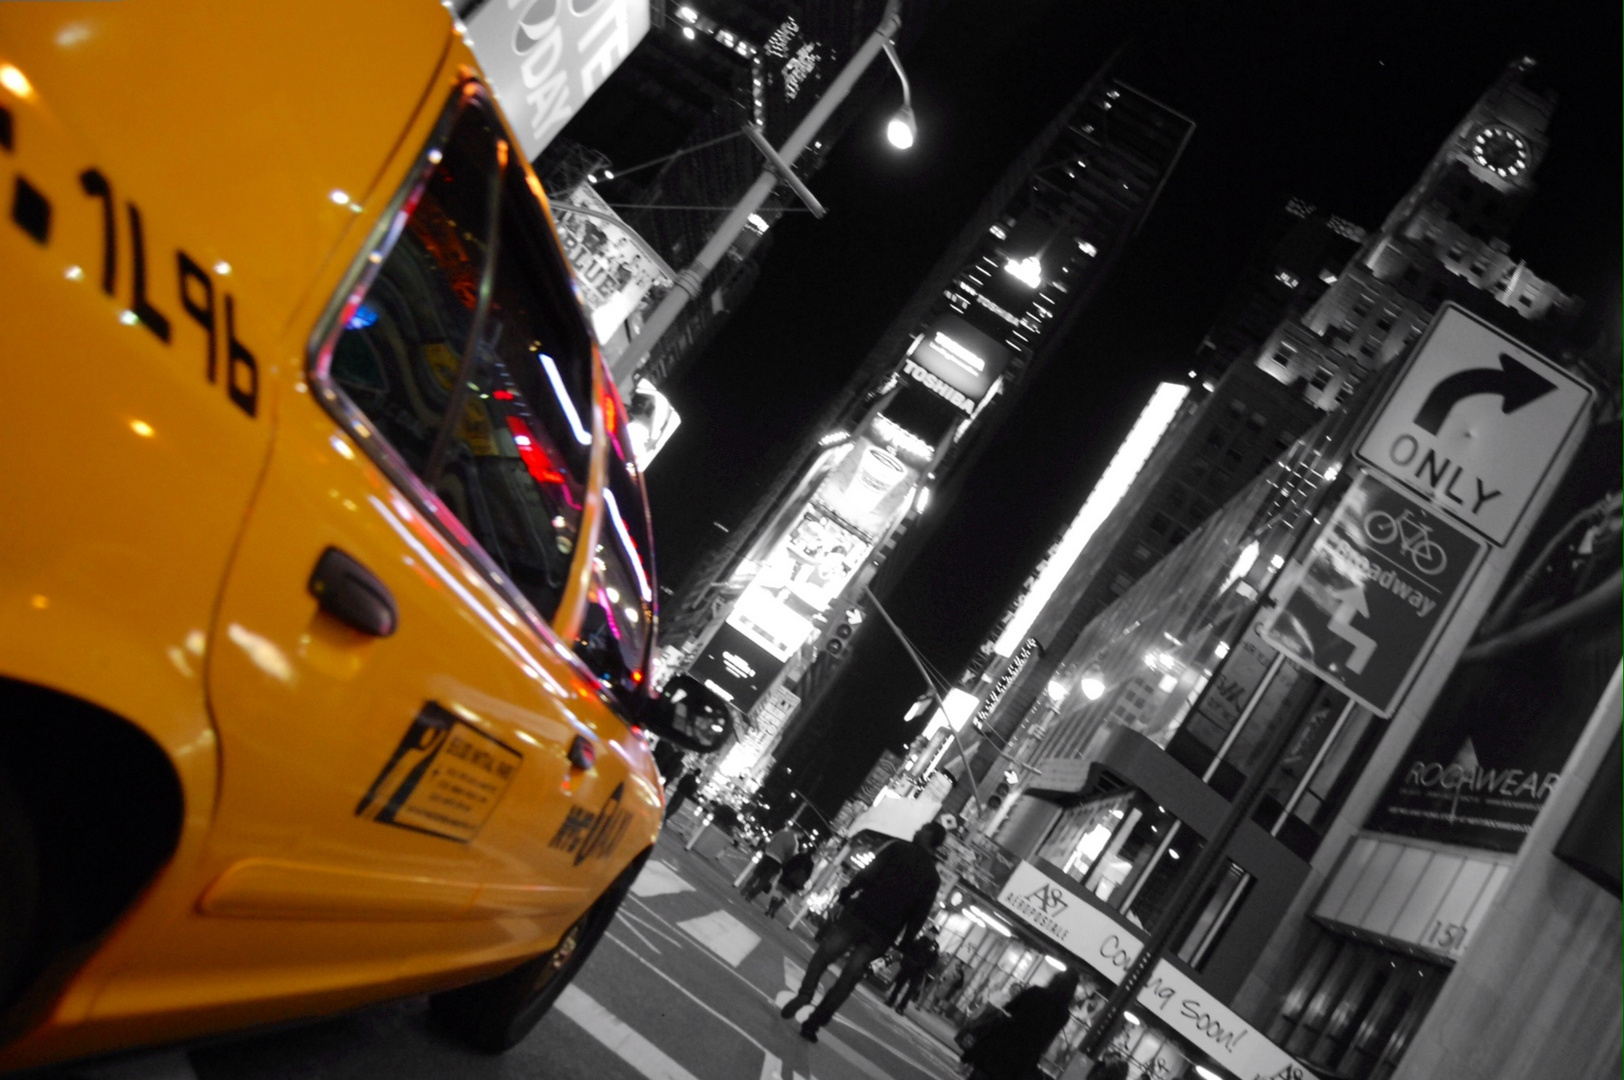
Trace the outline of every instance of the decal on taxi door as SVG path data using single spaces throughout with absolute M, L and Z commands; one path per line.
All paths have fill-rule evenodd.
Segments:
M 355 816 L 464 843 L 471 841 L 491 814 L 523 760 L 519 752 L 465 722 L 435 702 L 426 703 L 356 808 Z

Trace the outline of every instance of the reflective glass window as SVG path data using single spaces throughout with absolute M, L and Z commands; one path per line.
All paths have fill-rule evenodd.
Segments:
M 483 106 L 464 107 L 443 146 L 431 154 L 432 168 L 385 248 L 374 256 L 379 266 L 333 346 L 328 373 L 332 383 L 367 417 L 390 449 L 447 508 L 465 533 L 546 619 L 552 617 L 562 599 L 580 527 L 591 441 L 592 345 L 551 231 L 521 166 L 507 155 L 499 127 Z

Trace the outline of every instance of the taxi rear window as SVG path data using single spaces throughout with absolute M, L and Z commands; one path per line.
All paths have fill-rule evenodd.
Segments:
M 461 107 L 447 137 L 428 153 L 428 174 L 406 201 L 384 244 L 368 256 L 373 270 L 349 301 L 343 325 L 316 372 L 370 422 L 402 465 L 435 494 L 477 544 L 546 619 L 554 616 L 564 593 L 581 522 L 591 440 L 592 345 L 543 213 L 488 107 L 478 100 Z

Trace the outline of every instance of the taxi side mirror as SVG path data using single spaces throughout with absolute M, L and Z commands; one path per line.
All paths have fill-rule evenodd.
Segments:
M 659 697 L 648 699 L 640 717 L 641 724 L 655 734 L 688 750 L 709 753 L 723 745 L 732 734 L 735 726 L 735 708 L 720 695 L 690 675 L 673 675 Z

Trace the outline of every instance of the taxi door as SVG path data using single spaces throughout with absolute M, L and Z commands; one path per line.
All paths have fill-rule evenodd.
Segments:
M 270 464 L 231 571 L 210 644 L 209 692 L 220 734 L 223 778 L 214 843 L 220 871 L 199 902 L 221 950 L 242 949 L 241 920 L 253 919 L 254 952 L 352 970 L 342 978 L 376 979 L 393 962 L 432 968 L 442 962 L 428 944 L 508 956 L 547 947 L 655 834 L 659 799 L 639 740 L 628 734 L 546 620 L 579 605 L 589 580 L 600 506 L 590 474 L 603 472 L 594 351 L 530 175 L 515 159 L 482 91 L 470 84 L 448 108 L 395 213 L 386 213 L 348 286 L 312 339 L 311 377 L 288 395 Z

